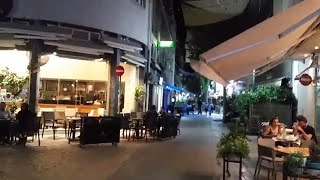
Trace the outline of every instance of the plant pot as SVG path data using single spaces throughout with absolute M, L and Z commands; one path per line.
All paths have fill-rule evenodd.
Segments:
M 285 172 L 286 170 L 287 174 L 295 176 L 298 176 L 302 174 L 304 170 L 303 168 L 291 167 L 285 167 Z

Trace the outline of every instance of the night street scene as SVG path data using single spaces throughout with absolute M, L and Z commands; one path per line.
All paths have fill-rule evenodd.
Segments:
M 0 0 L 0 180 L 291 180 L 320 180 L 320 0 Z

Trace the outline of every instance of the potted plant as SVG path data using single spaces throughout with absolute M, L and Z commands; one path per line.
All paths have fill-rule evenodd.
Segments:
M 15 102 L 11 102 L 13 103 L 9 105 L 9 110 L 12 115 L 15 113 L 18 108 Z
M 284 162 L 284 167 L 286 172 L 291 175 L 299 175 L 303 173 L 304 157 L 302 153 L 296 152 L 285 157 Z
M 219 164 L 219 159 L 238 158 L 247 159 L 249 156 L 250 151 L 249 147 L 248 140 L 244 134 L 239 132 L 239 131 L 236 126 L 231 127 L 229 133 L 223 135 L 220 140 L 217 146 L 218 153 L 217 154 L 217 158 Z
M 313 169 L 318 169 L 319 171 L 320 167 L 320 146 L 318 145 L 314 142 L 313 142 L 310 148 L 311 154 L 311 155 L 308 159 L 306 163 L 306 167 Z
M 145 90 L 143 86 L 138 86 L 135 88 L 135 92 L 134 96 L 135 94 L 136 108 L 137 112 L 142 112 L 143 110 L 143 101 L 145 94 Z

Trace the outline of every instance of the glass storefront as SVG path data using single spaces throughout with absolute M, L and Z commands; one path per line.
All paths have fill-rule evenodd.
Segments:
M 96 103 L 103 105 L 105 105 L 106 99 L 107 86 L 107 82 L 91 81 L 70 80 L 50 79 L 40 79 L 40 94 L 39 103 L 50 104 L 55 104 L 86 105 L 90 105 Z
M 108 100 L 108 91 L 109 67 L 107 63 L 100 60 L 82 60 L 66 58 L 53 54 L 51 55 L 46 55 L 46 62 L 41 64 L 39 74 L 40 78 L 39 83 L 39 108 L 49 108 L 64 107 L 87 106 L 86 108 L 90 111 L 90 106 L 95 107 L 106 108 Z M 0 50 L 0 70 L 8 69 L 10 73 L 14 74 L 19 78 L 28 77 L 29 73 L 28 67 L 30 55 L 30 53 L 26 51 L 10 50 Z M 137 86 L 139 79 L 136 74 L 137 72 L 137 66 L 129 64 L 121 64 L 125 70 L 120 87 L 122 99 L 126 102 L 123 105 L 123 112 L 129 112 L 134 111 L 135 107 L 134 92 L 132 88 Z M 28 93 L 28 80 L 20 92 L 21 93 L 14 97 L 9 94 L 13 94 L 11 89 L 1 84 L 2 95 L 0 101 L 13 102 L 11 101 L 19 102 L 26 101 Z

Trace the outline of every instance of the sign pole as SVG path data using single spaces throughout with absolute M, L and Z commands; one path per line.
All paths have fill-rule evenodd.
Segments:
M 121 95 L 121 77 L 124 73 L 124 67 L 120 66 L 117 66 L 116 69 L 115 73 L 119 78 L 120 83 L 119 84 L 118 95 L 117 99 L 118 103 L 118 112 L 120 115 L 121 111 L 121 105 L 120 107 L 121 103 L 121 99 L 120 101 Z
M 119 92 L 118 99 L 118 103 L 119 115 L 121 112 L 121 77 L 123 76 L 120 76 L 119 79 L 120 83 L 119 84 Z

